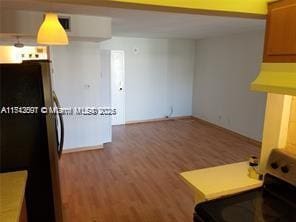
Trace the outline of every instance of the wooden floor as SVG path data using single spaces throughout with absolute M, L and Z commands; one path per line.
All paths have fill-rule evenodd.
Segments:
M 259 155 L 259 148 L 243 139 L 216 128 L 193 119 L 136 124 L 113 127 L 113 142 L 104 146 L 106 149 L 68 154 L 63 155 L 61 162 L 61 174 L 64 217 L 66 222 L 191 222 L 194 203 L 191 191 L 178 176 L 180 172 L 245 160 L 251 155 Z

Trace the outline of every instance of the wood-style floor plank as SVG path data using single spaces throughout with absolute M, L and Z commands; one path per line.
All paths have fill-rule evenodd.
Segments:
M 247 160 L 250 155 L 259 155 L 259 148 L 243 139 L 227 132 L 193 119 L 184 119 L 149 123 L 145 123 L 113 127 L 113 142 L 105 145 L 105 149 L 83 152 L 64 154 L 60 163 L 64 221 L 69 222 L 184 222 L 191 221 L 194 205 L 193 196 L 190 189 L 180 178 L 179 172 Z

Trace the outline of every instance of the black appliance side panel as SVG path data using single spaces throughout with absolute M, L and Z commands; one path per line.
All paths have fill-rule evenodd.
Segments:
M 46 120 L 45 115 L 40 114 L 40 107 L 44 106 L 44 101 L 42 80 L 41 67 L 39 64 L 30 65 L 0 65 L 0 76 L 1 94 L 0 107 L 38 107 L 38 114 L 6 114 L 2 113 L 0 117 L 0 125 L 1 129 L 0 142 L 1 159 L 0 164 L 0 171 L 3 172 L 21 170 L 28 170 L 28 177 L 26 193 L 28 216 L 30 222 L 41 221 L 46 222 L 50 222 L 54 221 L 54 212 L 51 176 L 48 149 Z

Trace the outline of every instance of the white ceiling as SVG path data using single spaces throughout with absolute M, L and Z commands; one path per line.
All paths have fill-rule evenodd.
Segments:
M 263 30 L 265 25 L 265 20 L 215 16 L 198 15 L 192 14 L 170 13 L 162 12 L 135 10 L 121 9 L 101 7 L 62 4 L 42 3 L 36 1 L 24 0 L 1 0 L 1 7 L 2 7 L 26 10 L 43 11 L 53 11 L 61 13 L 76 14 L 92 15 L 112 17 L 112 28 L 113 36 L 139 37 L 154 38 L 174 38 L 197 39 L 219 35 L 239 33 L 254 30 Z

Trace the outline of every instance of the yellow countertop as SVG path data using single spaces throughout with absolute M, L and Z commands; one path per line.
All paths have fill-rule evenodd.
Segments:
M 262 181 L 250 178 L 248 175 L 248 162 L 240 162 L 238 163 L 231 164 L 208 168 L 195 170 L 181 173 L 181 176 L 186 183 L 192 188 L 195 194 L 195 200 L 198 202 L 214 199 L 224 196 L 253 189 L 262 186 Z
M 22 208 L 23 201 L 24 199 L 25 191 L 27 176 L 27 172 L 25 171 L 16 171 L 18 172 L 5 173 L 1 173 L 0 176 L 0 221 L 3 222 L 18 222 Z

